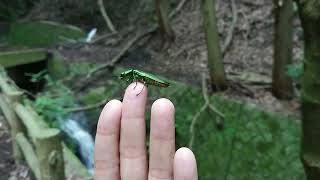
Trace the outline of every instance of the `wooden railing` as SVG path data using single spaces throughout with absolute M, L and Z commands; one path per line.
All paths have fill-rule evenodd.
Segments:
M 22 103 L 23 93 L 7 75 L 3 67 L 0 64 L 0 107 L 8 123 L 12 139 L 13 154 L 17 164 L 24 158 L 37 180 L 61 180 L 65 179 L 65 171 L 63 153 L 63 145 L 60 130 L 46 127 L 42 118 L 31 108 Z

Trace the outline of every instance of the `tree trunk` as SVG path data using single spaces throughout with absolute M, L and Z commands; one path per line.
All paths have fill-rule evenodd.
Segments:
M 160 32 L 163 37 L 164 40 L 174 41 L 174 33 L 171 27 L 169 17 L 170 1 L 168 0 L 156 0 L 156 12 L 158 19 L 159 28 Z
M 227 86 L 226 78 L 225 77 L 224 66 L 222 61 L 222 57 L 221 50 L 219 43 L 219 39 L 218 32 L 216 15 L 215 8 L 215 1 L 213 0 L 203 0 L 203 8 L 204 26 L 205 30 L 206 38 L 208 53 L 208 67 L 212 86 L 214 87 L 218 90 L 224 90 Z
M 287 75 L 286 71 L 287 65 L 291 64 L 292 60 L 293 33 L 293 27 L 292 22 L 294 13 L 293 10 L 293 0 L 274 0 L 275 12 L 275 17 L 274 40 L 274 53 L 273 74 L 272 91 L 275 96 L 281 99 L 288 99 L 292 98 L 293 94 L 293 90 L 292 79 Z
M 304 1 L 299 1 L 299 12 L 304 32 L 305 52 L 305 59 L 302 89 L 302 105 L 303 133 L 302 140 L 301 157 L 308 180 L 318 180 L 320 177 L 320 120 L 319 116 L 320 114 L 320 0 L 306 0 Z

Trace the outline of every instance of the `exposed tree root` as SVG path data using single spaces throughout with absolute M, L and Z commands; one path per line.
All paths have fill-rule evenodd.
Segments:
M 223 119 L 224 121 L 225 117 L 223 113 L 222 114 L 219 110 L 218 111 L 214 105 L 210 104 L 210 102 L 207 90 L 207 85 L 206 78 L 205 74 L 202 74 L 202 91 L 203 97 L 205 101 L 203 105 L 200 109 L 194 116 L 190 125 L 189 131 L 190 133 L 190 138 L 188 147 L 191 149 L 192 149 L 194 143 L 194 139 L 195 133 L 194 131 L 195 125 L 201 114 L 203 112 L 208 109 L 213 112 L 217 115 L 219 116 L 219 118 L 216 118 L 216 125 L 221 127 L 222 125 L 223 127 Z M 222 119 L 222 121 L 218 121 L 219 119 L 220 118 Z

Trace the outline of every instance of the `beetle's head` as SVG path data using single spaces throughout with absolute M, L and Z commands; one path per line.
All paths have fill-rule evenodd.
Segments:
M 120 74 L 120 79 L 124 79 L 125 75 L 125 72 L 124 72 Z

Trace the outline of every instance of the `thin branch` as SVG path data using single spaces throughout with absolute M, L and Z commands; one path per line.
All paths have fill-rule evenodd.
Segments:
M 98 108 L 104 105 L 107 101 L 108 100 L 104 100 L 100 102 L 98 102 L 98 103 L 85 106 L 73 108 L 68 108 L 67 107 L 66 112 L 70 113 L 72 112 L 87 111 L 89 110 Z
M 230 46 L 232 41 L 234 32 L 236 25 L 236 24 L 238 20 L 238 15 L 237 8 L 235 2 L 235 0 L 230 0 L 231 4 L 232 16 L 232 21 L 231 25 L 227 34 L 227 36 L 222 48 L 222 55 L 224 56 L 226 51 Z
M 91 44 L 95 44 L 101 42 L 103 42 L 103 40 L 107 39 L 117 34 L 118 33 L 107 33 L 109 34 L 105 34 L 98 37 L 94 39 L 90 42 L 88 43 Z
M 203 72 L 202 77 L 202 91 L 203 97 L 205 101 L 203 105 L 200 109 L 194 116 L 191 122 L 189 130 L 190 134 L 190 138 L 188 147 L 191 149 L 192 149 L 194 142 L 194 138 L 195 134 L 194 131 L 195 125 L 202 112 L 203 112 L 208 109 L 212 111 L 217 114 L 220 118 L 224 119 L 225 118 L 224 114 L 217 110 L 214 106 L 210 104 L 210 101 L 207 90 L 207 85 L 205 75 Z M 216 122 L 217 124 L 221 122 Z
M 117 32 L 111 20 L 107 14 L 107 13 L 104 6 L 103 1 L 104 0 L 98 0 L 97 4 L 98 4 L 100 11 L 104 19 L 105 20 L 108 27 L 111 31 L 113 33 L 117 33 Z
M 73 112 L 83 111 L 87 111 L 89 110 L 98 108 L 106 104 L 109 99 L 105 99 L 97 103 L 88 105 L 86 106 L 79 107 L 73 108 L 68 108 L 67 107 L 66 112 L 70 113 Z M 113 98 L 116 99 L 120 99 L 118 98 Z
M 106 68 L 114 67 L 115 64 L 121 60 L 121 59 L 134 44 L 144 37 L 149 35 L 149 34 L 153 33 L 157 30 L 158 26 L 158 24 L 155 24 L 150 27 L 150 28 L 138 35 L 130 41 L 127 44 L 116 57 L 113 58 L 110 63 L 103 64 L 95 68 L 88 73 L 87 78 L 89 78 L 94 74 L 99 71 Z M 170 14 L 170 18 L 173 18 L 182 8 L 186 1 L 187 0 L 182 0 L 179 4 Z
M 144 37 L 144 34 L 142 34 L 135 37 L 127 43 L 123 49 L 119 52 L 119 54 L 114 57 L 109 63 L 103 64 L 93 69 L 88 73 L 87 78 L 91 77 L 92 75 L 101 70 L 107 68 L 114 67 L 114 66 L 126 53 L 140 38 Z
M 185 4 L 186 2 L 186 0 L 181 0 L 177 7 L 169 14 L 169 18 L 172 18 L 179 13 Z

